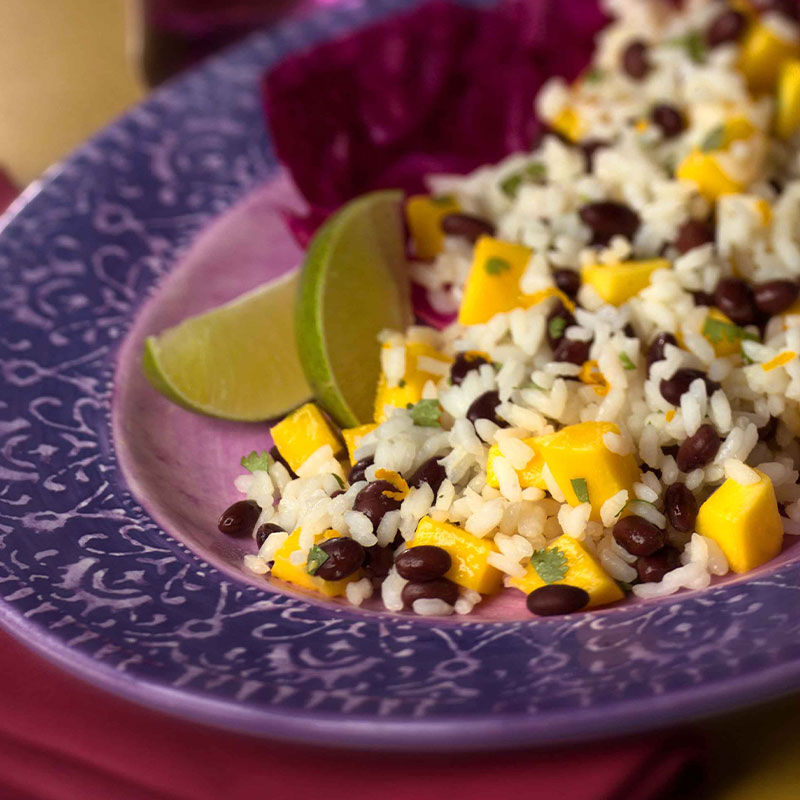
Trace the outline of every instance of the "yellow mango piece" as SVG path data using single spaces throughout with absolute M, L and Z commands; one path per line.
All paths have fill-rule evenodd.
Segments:
M 733 572 L 742 573 L 754 569 L 777 555 L 782 547 L 783 529 L 772 482 L 768 476 L 757 470 L 760 478 L 758 483 L 744 486 L 729 478 L 701 505 L 696 522 L 697 532 L 716 541 L 723 551 Z
M 423 260 L 431 260 L 442 251 L 445 236 L 441 226 L 442 219 L 449 214 L 460 211 L 460 207 L 457 201 L 450 196 L 434 197 L 427 195 L 415 195 L 408 198 L 406 205 L 406 218 L 416 257 Z
M 585 590 L 590 598 L 587 608 L 612 603 L 623 599 L 624 593 L 617 583 L 583 547 L 578 541 L 565 534 L 553 540 L 547 547 L 548 551 L 558 547 L 567 560 L 567 571 L 563 579 L 553 583 L 576 586 Z M 510 579 L 509 584 L 523 591 L 526 595 L 546 584 L 538 574 L 532 564 L 528 564 L 525 576 Z
M 639 261 L 631 261 L 608 265 L 598 264 L 591 264 L 583 267 L 581 273 L 583 282 L 592 286 L 606 303 L 617 306 L 625 302 L 649 285 L 652 273 L 658 269 L 667 269 L 672 266 L 667 259 L 651 259 Z
M 800 60 L 794 59 L 784 63 L 779 77 L 776 100 L 775 132 L 781 138 L 787 140 L 791 138 L 800 126 Z
M 448 552 L 452 561 L 451 569 L 444 576 L 462 587 L 484 594 L 493 594 L 501 590 L 503 573 L 488 563 L 488 555 L 497 550 L 492 540 L 480 539 L 455 525 L 445 522 L 438 522 L 427 516 L 420 519 L 414 538 L 408 546 L 431 545 L 437 546 Z
M 459 323 L 466 325 L 478 324 L 486 322 L 497 314 L 525 305 L 519 284 L 533 251 L 521 245 L 509 243 L 483 235 L 476 244 L 472 263 L 465 287 L 458 318 Z
M 602 440 L 606 432 L 620 433 L 616 423 L 590 421 L 568 426 L 537 443 L 537 448 L 568 503 L 573 506 L 580 504 L 573 481 L 585 481 L 588 497 L 592 507 L 591 520 L 600 521 L 600 508 L 605 501 L 624 488 L 632 496 L 633 484 L 640 479 L 640 469 L 633 454 L 621 455 L 611 452 Z
M 344 429 L 341 431 L 348 453 L 349 460 L 352 466 L 355 462 L 354 457 L 354 453 L 359 446 L 361 439 L 376 428 L 378 424 L 365 424 L 354 428 Z
M 696 184 L 700 194 L 708 200 L 712 202 L 722 195 L 739 193 L 743 191 L 744 186 L 731 178 L 721 169 L 713 153 L 706 153 L 698 149 L 693 149 L 680 164 L 676 171 L 676 176 L 680 181 L 692 182 Z
M 550 124 L 553 129 L 572 142 L 577 142 L 583 137 L 583 125 L 579 115 L 575 110 L 569 107 L 565 107 L 554 117 Z
M 542 471 L 544 467 L 544 460 L 537 448 L 537 443 L 548 437 L 533 437 L 522 440 L 534 450 L 534 456 L 522 470 L 516 470 L 521 488 L 533 487 L 546 490 L 547 486 L 542 476 Z M 487 484 L 495 489 L 499 488 L 499 481 L 495 472 L 494 463 L 497 458 L 502 455 L 499 446 L 495 444 L 489 450 L 487 461 Z
M 756 133 L 757 129 L 747 117 L 741 116 L 735 116 L 730 118 L 725 122 L 721 149 L 727 149 L 733 142 L 748 139 Z
M 348 577 L 338 581 L 327 581 L 321 578 L 311 575 L 307 571 L 305 563 L 298 565 L 293 564 L 289 559 L 290 555 L 298 549 L 301 529 L 297 528 L 277 551 L 271 573 L 273 577 L 320 594 L 326 597 L 335 597 L 345 595 L 347 584 L 360 579 L 364 575 L 360 569 Z M 339 532 L 331 529 L 314 538 L 316 542 L 340 536 Z
M 784 39 L 774 30 L 756 20 L 749 28 L 742 43 L 738 65 L 746 80 L 751 91 L 757 94 L 771 92 L 775 87 L 784 64 L 800 55 L 800 47 L 797 42 Z
M 342 444 L 339 436 L 320 409 L 313 403 L 306 403 L 269 430 L 280 453 L 295 472 L 314 452 L 324 445 L 330 445 L 335 456 L 341 452 Z
M 411 342 L 406 344 L 405 371 L 403 378 L 397 386 L 389 386 L 384 375 L 380 376 L 376 394 L 374 413 L 374 419 L 377 424 L 381 423 L 386 420 L 385 406 L 404 408 L 409 404 L 414 404 L 421 399 L 424 387 L 428 380 L 436 382 L 442 378 L 441 374 L 427 371 L 419 366 L 420 357 L 429 358 L 447 364 L 452 362 L 451 358 L 439 352 L 429 345 L 418 342 Z

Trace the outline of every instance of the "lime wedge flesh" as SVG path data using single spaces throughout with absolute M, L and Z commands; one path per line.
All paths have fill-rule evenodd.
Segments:
M 380 370 L 380 344 L 377 337 L 382 329 L 404 330 L 412 321 L 402 216 L 402 192 L 382 191 L 368 194 L 351 201 L 326 222 L 313 239 L 303 265 L 295 316 L 295 327 L 298 350 L 308 382 L 318 403 L 343 427 L 351 427 L 372 420 L 375 393 Z
M 146 340 L 142 362 L 144 371 L 153 386 L 170 400 L 192 411 L 229 420 L 252 421 L 271 419 L 287 413 L 312 395 L 304 375 L 293 338 L 293 311 L 300 271 L 294 271 L 209 312 L 189 318 L 178 325 Z

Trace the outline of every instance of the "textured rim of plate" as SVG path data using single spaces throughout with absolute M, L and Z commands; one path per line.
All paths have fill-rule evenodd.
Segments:
M 415 4 L 417 0 L 381 0 L 366 7 L 331 8 L 310 19 L 288 21 L 255 36 L 162 89 L 50 171 L 18 199 L 0 223 L 0 282 L 0 310 L 3 314 L 0 365 L 13 400 L 0 402 L 0 624 L 24 643 L 77 676 L 144 705 L 229 729 L 311 743 L 392 749 L 485 749 L 581 740 L 651 728 L 763 700 L 797 687 L 800 676 L 800 621 L 791 614 L 800 586 L 797 567 L 783 563 L 750 579 L 643 605 L 549 621 L 496 623 L 415 620 L 327 608 L 234 583 L 177 541 L 165 538 L 121 482 L 111 442 L 109 411 L 115 353 L 136 312 L 201 228 L 277 170 L 267 140 L 254 134 L 259 114 L 257 79 L 263 68 L 312 43 Z M 203 581 L 203 596 L 215 589 L 234 612 L 204 619 L 166 618 L 138 638 L 103 641 L 102 625 L 113 627 L 138 601 L 125 586 L 129 573 L 112 576 L 114 569 L 151 563 L 138 554 L 97 551 L 92 537 L 79 544 L 85 559 L 59 564 L 59 548 L 37 551 L 29 564 L 25 548 L 13 549 L 15 536 L 41 536 L 43 544 L 59 543 L 54 536 L 87 533 L 108 547 L 151 548 L 163 564 Z M 182 676 L 170 678 L 173 662 L 194 640 L 213 642 L 213 635 L 188 623 L 231 625 L 220 640 L 237 641 L 236 613 L 262 612 L 286 626 L 288 671 L 258 682 L 232 670 L 198 689 L 199 665 L 209 648 L 189 652 Z M 309 666 L 309 647 L 328 635 L 358 656 L 357 662 L 342 661 L 334 679 L 327 663 Z M 97 453 L 89 462 L 48 462 L 48 443 L 70 434 L 80 454 L 82 434 Z M 142 595 L 177 584 L 185 593 L 160 599 L 170 614 L 191 599 L 188 581 L 159 574 L 159 586 L 143 581 Z M 40 314 L 55 324 L 66 313 L 75 315 L 63 330 L 47 329 L 52 353 L 26 349 L 23 333 L 42 332 Z M 374 693 L 359 699 L 355 663 L 376 662 Z M 410 656 L 435 653 L 431 674 L 419 674 L 421 659 L 380 649 L 411 642 Z M 80 338 L 72 358 L 60 363 L 36 363 L 69 346 L 72 336 Z M 132 262 L 119 242 L 128 235 L 149 244 Z M 81 295 L 69 294 L 72 281 L 94 295 L 90 312 L 80 312 Z M 220 184 L 214 157 L 226 149 L 236 157 L 223 167 L 227 183 Z M 29 429 L 37 434 L 38 449 L 16 452 Z M 48 411 L 71 399 L 70 416 L 51 418 Z M 78 507 L 64 511 L 56 501 L 77 491 Z M 47 494 L 49 503 L 31 506 L 26 490 Z M 282 683 L 300 675 L 305 683 L 299 691 Z M 513 684 L 514 669 L 523 671 L 530 681 Z M 326 690 L 317 693 L 306 684 L 315 677 Z M 256 699 L 264 686 L 274 694 L 271 700 Z M 390 686 L 395 698 L 379 697 L 381 686 Z M 36 394 L 39 380 L 55 395 Z M 103 345 L 92 360 L 92 336 Z M 95 246 L 87 262 L 80 244 Z M 25 412 L 13 405 L 21 398 L 29 403 Z M 46 464 L 48 475 L 29 475 Z M 67 556 L 71 539 L 59 541 Z M 279 698 L 287 690 L 294 703 Z

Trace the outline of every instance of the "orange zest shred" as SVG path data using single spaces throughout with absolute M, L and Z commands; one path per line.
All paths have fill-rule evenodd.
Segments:
M 605 396 L 611 387 L 599 369 L 597 361 L 593 360 L 587 360 L 582 366 L 578 376 L 580 381 L 588 385 L 592 385 L 596 394 L 600 396 Z
M 397 489 L 393 492 L 385 489 L 382 494 L 393 499 L 400 501 L 404 500 L 410 489 L 407 483 L 400 474 L 392 470 L 378 469 L 375 473 L 376 480 L 383 480 L 391 484 Z
M 784 351 L 768 361 L 762 364 L 762 370 L 765 372 L 771 371 L 785 365 L 797 357 L 797 353 L 793 351 Z

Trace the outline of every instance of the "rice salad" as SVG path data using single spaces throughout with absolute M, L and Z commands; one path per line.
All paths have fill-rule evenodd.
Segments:
M 525 593 L 532 614 L 555 614 L 708 586 L 714 576 L 753 571 L 782 551 L 784 534 L 800 535 L 800 357 L 800 135 L 800 31 L 795 4 L 687 0 L 679 10 L 671 3 L 607 0 L 613 22 L 600 34 L 593 63 L 572 85 L 554 78 L 539 91 L 536 112 L 547 128 L 535 148 L 464 176 L 431 176 L 428 195 L 410 197 L 405 206 L 412 251 L 411 275 L 438 314 L 456 318 L 441 330 L 423 325 L 381 334 L 381 375 L 372 423 L 341 431 L 311 402 L 272 428 L 275 449 L 246 457 L 235 488 L 245 496 L 221 516 L 220 531 L 253 531 L 259 552 L 245 557 L 245 568 L 357 606 L 371 598 L 393 612 L 407 609 L 421 615 L 467 614 L 503 589 Z

